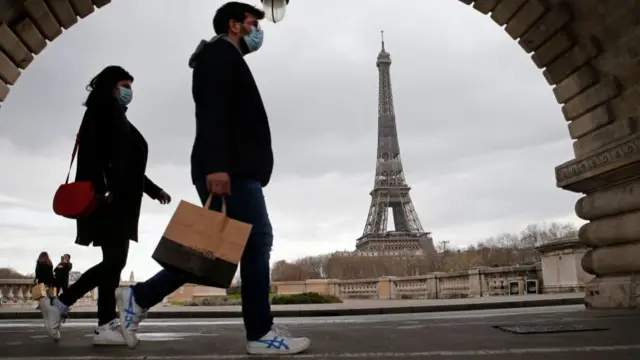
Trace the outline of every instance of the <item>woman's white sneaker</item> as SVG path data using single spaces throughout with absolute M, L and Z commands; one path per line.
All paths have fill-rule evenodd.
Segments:
M 311 342 L 309 338 L 305 337 L 293 337 L 292 335 L 282 328 L 274 325 L 270 331 L 264 336 L 260 340 L 248 342 L 246 348 L 248 354 L 257 355 L 291 355 L 300 353 L 306 351 L 310 346 Z
M 46 297 L 39 300 L 39 308 L 41 312 L 47 332 L 52 339 L 56 342 L 60 340 L 60 328 L 66 319 L 69 308 L 60 302 L 57 297 L 51 298 Z
M 93 345 L 98 346 L 123 346 L 127 345 L 119 325 L 119 322 L 116 318 L 109 323 L 98 326 L 95 330 L 93 340 Z

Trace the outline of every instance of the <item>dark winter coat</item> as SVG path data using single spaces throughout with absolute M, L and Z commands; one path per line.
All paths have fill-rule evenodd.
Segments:
M 126 108 L 122 106 L 113 98 L 88 103 L 79 133 L 79 147 L 77 163 L 76 181 L 92 181 L 101 200 L 98 207 L 91 215 L 77 220 L 77 236 L 76 243 L 85 246 L 91 245 L 100 246 L 116 241 L 138 240 L 138 225 L 143 193 L 156 200 L 162 190 L 145 175 L 147 163 L 148 145 L 144 137 L 128 120 L 125 114 Z
M 237 177 L 258 180 L 264 187 L 270 182 L 274 164 L 274 159 L 269 121 L 259 90 L 250 69 L 238 48 L 230 41 L 222 37 L 218 37 L 210 42 L 201 44 L 191 58 L 190 65 L 193 69 L 192 93 L 195 104 L 196 120 L 196 134 L 191 155 L 191 168 L 192 180 L 194 184 L 201 182 L 208 173 L 227 172 L 232 178 Z
M 69 275 L 73 265 L 69 262 L 60 262 L 54 270 L 55 280 L 56 286 L 64 288 L 67 288 L 69 283 Z
M 37 262 L 35 272 L 35 278 L 37 283 L 42 283 L 48 286 L 54 286 L 54 281 L 53 266 L 52 264 L 48 264 L 41 262 Z

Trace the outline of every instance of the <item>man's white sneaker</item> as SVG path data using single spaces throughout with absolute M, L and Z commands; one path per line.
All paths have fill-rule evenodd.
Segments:
M 122 333 L 120 327 L 118 320 L 114 319 L 109 323 L 98 326 L 95 330 L 95 334 L 93 338 L 93 345 L 98 346 L 123 346 L 127 345 Z
M 300 353 L 306 351 L 310 346 L 311 342 L 309 338 L 303 337 L 294 337 L 285 330 L 274 325 L 272 329 L 264 336 L 260 340 L 248 342 L 246 348 L 248 354 L 257 355 L 291 355 Z
M 52 339 L 56 342 L 60 340 L 60 328 L 66 319 L 69 308 L 60 302 L 57 297 L 51 298 L 46 297 L 39 300 L 39 308 L 41 312 L 47 332 Z
M 121 287 L 116 290 L 116 301 L 119 318 L 120 328 L 126 342 L 130 348 L 134 348 L 138 345 L 139 341 L 136 335 L 140 322 L 146 318 L 148 310 L 138 306 L 135 300 L 133 289 L 130 287 Z

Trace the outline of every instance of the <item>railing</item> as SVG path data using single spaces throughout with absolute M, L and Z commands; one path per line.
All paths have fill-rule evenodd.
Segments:
M 421 276 L 403 277 L 385 277 L 377 279 L 349 280 L 336 280 L 332 279 L 289 282 L 273 282 L 279 294 L 288 294 L 312 291 L 324 294 L 337 296 L 346 299 L 443 299 L 491 296 L 510 295 L 510 284 L 518 283 L 521 290 L 527 280 L 537 280 L 536 293 L 542 288 L 542 277 L 540 264 L 535 265 L 491 268 L 487 267 L 452 273 L 433 273 Z
M 34 285 L 33 279 L 0 279 L 0 307 L 21 308 L 34 308 L 38 305 L 36 301 L 31 300 L 31 290 Z M 94 305 L 97 298 L 97 290 L 94 290 L 88 293 L 75 304 L 74 307 L 82 307 Z
M 8 279 L 6 280 L 0 280 L 0 306 L 5 307 L 18 307 L 27 306 L 34 302 L 30 300 L 31 289 L 34 285 L 33 279 Z
M 542 289 L 542 277 L 540 264 L 535 265 L 493 268 L 484 267 L 455 273 L 433 273 L 421 276 L 403 277 L 386 277 L 375 279 L 349 280 L 317 279 L 304 281 L 278 282 L 273 283 L 274 290 L 279 294 L 289 294 L 307 292 L 316 292 L 322 294 L 336 296 L 345 299 L 445 299 L 490 296 L 510 295 L 510 286 L 514 283 L 518 283 L 521 291 L 526 280 L 537 280 L 538 284 L 535 290 Z M 30 294 L 33 283 L 33 279 L 7 280 L 0 280 L 0 307 L 36 307 L 36 303 L 30 299 Z M 97 291 L 95 289 L 78 302 L 75 307 L 94 305 L 97 298 Z M 125 285 L 129 282 L 124 282 L 120 285 Z
M 380 283 L 379 279 L 366 279 L 364 280 L 344 280 L 339 282 L 339 287 L 334 287 L 334 289 L 339 290 L 338 294 L 331 294 L 345 298 L 377 298 L 380 291 L 379 287 Z

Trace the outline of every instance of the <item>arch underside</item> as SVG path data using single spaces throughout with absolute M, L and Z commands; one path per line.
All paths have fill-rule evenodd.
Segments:
M 460 11 L 474 10 L 502 28 L 531 58 L 550 86 L 567 123 L 568 133 L 573 142 L 575 158 L 555 168 L 557 186 L 570 191 L 586 194 L 576 204 L 576 214 L 589 222 L 580 229 L 580 241 L 591 248 L 582 261 L 583 269 L 597 277 L 587 287 L 586 304 L 595 307 L 640 307 L 640 212 L 640 136 L 640 0 L 451 0 L 467 4 Z M 35 57 L 66 30 L 111 1 L 107 0 L 0 0 L 0 103 L 8 97 L 10 90 Z M 499 108 L 501 99 L 487 99 Z

